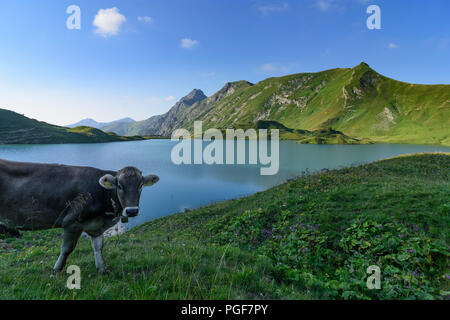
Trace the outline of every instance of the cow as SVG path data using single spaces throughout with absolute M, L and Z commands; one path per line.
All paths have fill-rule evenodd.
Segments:
M 22 231 L 60 228 L 64 230 L 60 254 L 52 270 L 59 272 L 64 269 L 68 257 L 74 249 L 81 234 L 85 231 L 91 238 L 91 242 L 94 253 L 96 267 L 100 273 L 105 272 L 105 263 L 102 255 L 103 243 L 103 233 L 122 219 L 127 221 L 128 217 L 136 217 L 139 213 L 139 204 L 142 187 L 153 185 L 159 181 L 159 176 L 151 175 L 143 176 L 141 171 L 134 167 L 126 167 L 116 172 L 89 167 L 73 166 L 54 164 L 43 164 L 8 161 L 0 159 L 0 222 L 6 230 L 18 230 Z

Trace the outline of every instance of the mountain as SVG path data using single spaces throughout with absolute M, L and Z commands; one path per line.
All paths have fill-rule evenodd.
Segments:
M 184 124 L 200 118 L 202 114 L 210 110 L 220 101 L 224 98 L 234 93 L 237 89 L 244 88 L 251 86 L 252 84 L 246 81 L 240 81 L 232 83 L 228 83 L 220 90 L 212 96 L 208 98 L 200 89 L 195 89 L 186 96 L 179 100 L 166 114 L 154 116 L 146 120 L 137 122 L 132 124 L 119 124 L 105 127 L 101 130 L 108 132 L 114 132 L 118 134 L 127 136 L 136 134 L 170 136 L 172 132 L 175 128 L 181 128 Z
M 338 131 L 349 137 L 362 140 L 369 139 L 375 142 L 430 144 L 450 145 L 450 85 L 425 85 L 400 82 L 381 75 L 372 69 L 365 62 L 353 68 L 338 68 L 315 73 L 303 73 L 266 79 L 254 85 L 246 81 L 228 83 L 218 92 L 209 98 L 205 98 L 190 105 L 179 106 L 181 100 L 166 115 L 152 117 L 141 124 L 124 125 L 117 133 L 126 135 L 149 134 L 169 136 L 174 129 L 182 127 L 192 131 L 194 120 L 203 120 L 203 129 L 212 128 L 238 128 L 255 127 L 258 120 L 275 121 L 289 128 L 313 131 L 331 130 Z M 115 129 L 108 127 L 111 131 Z
M 31 119 L 10 110 L 0 109 L 0 144 L 42 144 L 65 143 L 86 143 L 109 142 L 136 140 L 144 140 L 142 137 L 121 137 L 113 133 L 106 133 L 98 129 L 90 127 L 82 126 L 74 128 L 69 128 L 57 126 Z
M 66 126 L 69 128 L 73 128 L 81 126 L 91 127 L 94 128 L 101 129 L 104 127 L 109 126 L 114 124 L 125 123 L 132 123 L 136 121 L 130 118 L 125 118 L 118 120 L 110 122 L 98 122 L 93 119 L 89 118 L 80 121 L 74 124 L 68 125 Z
M 137 122 L 130 124 L 117 124 L 104 127 L 102 130 L 106 132 L 114 132 L 121 135 L 134 135 L 138 132 L 145 135 L 153 135 L 170 136 L 172 129 L 184 123 L 190 111 L 193 107 L 207 98 L 205 94 L 200 89 L 194 89 L 189 94 L 178 101 L 166 114 L 162 115 L 154 116 L 146 120 Z

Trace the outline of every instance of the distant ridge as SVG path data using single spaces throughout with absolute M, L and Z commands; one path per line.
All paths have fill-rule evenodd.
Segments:
M 107 126 L 102 129 L 106 132 L 114 132 L 121 135 L 135 135 L 136 131 L 146 135 L 152 135 L 169 136 L 172 129 L 182 123 L 184 118 L 189 117 L 189 113 L 192 117 L 194 115 L 191 112 L 194 108 L 196 106 L 207 98 L 203 91 L 198 89 L 194 89 L 187 95 L 179 100 L 166 114 L 152 117 L 146 120 L 133 123 L 120 123 Z
M 337 131 L 349 137 L 360 140 L 368 140 L 376 142 L 450 145 L 450 85 L 429 85 L 413 84 L 397 81 L 378 74 L 367 63 L 363 62 L 353 68 L 338 68 L 315 73 L 302 73 L 279 77 L 272 77 L 255 84 L 244 81 L 227 83 L 223 88 L 209 98 L 198 93 L 198 98 L 187 104 L 185 96 L 165 114 L 134 123 L 107 126 L 102 130 L 115 132 L 122 135 L 155 135 L 170 136 L 175 129 L 180 128 L 192 129 L 194 120 L 203 120 L 203 129 L 214 128 L 221 129 L 231 127 L 242 128 L 255 127 L 258 121 L 275 121 L 288 128 L 318 132 L 330 132 Z M 196 89 L 194 95 L 202 90 Z
M 89 118 L 86 118 L 74 124 L 67 125 L 66 127 L 72 128 L 80 126 L 85 126 L 92 127 L 97 129 L 101 129 L 104 127 L 112 125 L 118 123 L 132 123 L 136 121 L 130 118 L 125 118 L 110 122 L 98 122 L 93 119 Z
M 96 128 L 81 126 L 74 128 L 69 128 L 57 126 L 31 119 L 9 110 L 0 109 L 0 144 L 47 144 L 70 143 L 89 143 L 112 142 L 138 140 L 145 139 L 141 137 L 121 137 L 113 133 L 106 133 Z

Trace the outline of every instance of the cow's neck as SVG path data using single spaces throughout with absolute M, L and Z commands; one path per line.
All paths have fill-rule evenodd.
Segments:
M 109 191 L 109 195 L 111 206 L 116 217 L 122 215 L 123 208 L 122 207 L 119 200 L 116 189 L 115 189 L 110 192 Z

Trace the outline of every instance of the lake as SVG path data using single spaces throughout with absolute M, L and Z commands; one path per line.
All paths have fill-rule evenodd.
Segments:
M 365 145 L 303 145 L 290 141 L 280 141 L 280 165 L 278 174 L 273 176 L 260 176 L 260 165 L 174 165 L 171 160 L 171 149 L 177 143 L 169 140 L 150 140 L 146 141 L 93 144 L 39 145 L 0 145 L 0 158 L 16 161 L 47 163 L 58 163 L 70 165 L 89 166 L 111 170 L 118 170 L 126 166 L 135 166 L 142 170 L 144 174 L 157 174 L 160 178 L 160 182 L 153 186 L 144 189 L 141 199 L 141 212 L 139 216 L 130 220 L 128 228 L 156 218 L 182 211 L 187 208 L 191 209 L 216 202 L 241 197 L 270 188 L 298 175 L 307 170 L 311 172 L 326 168 L 332 169 L 355 164 L 360 164 L 404 154 L 441 151 L 450 152 L 450 147 L 415 145 L 385 144 Z

